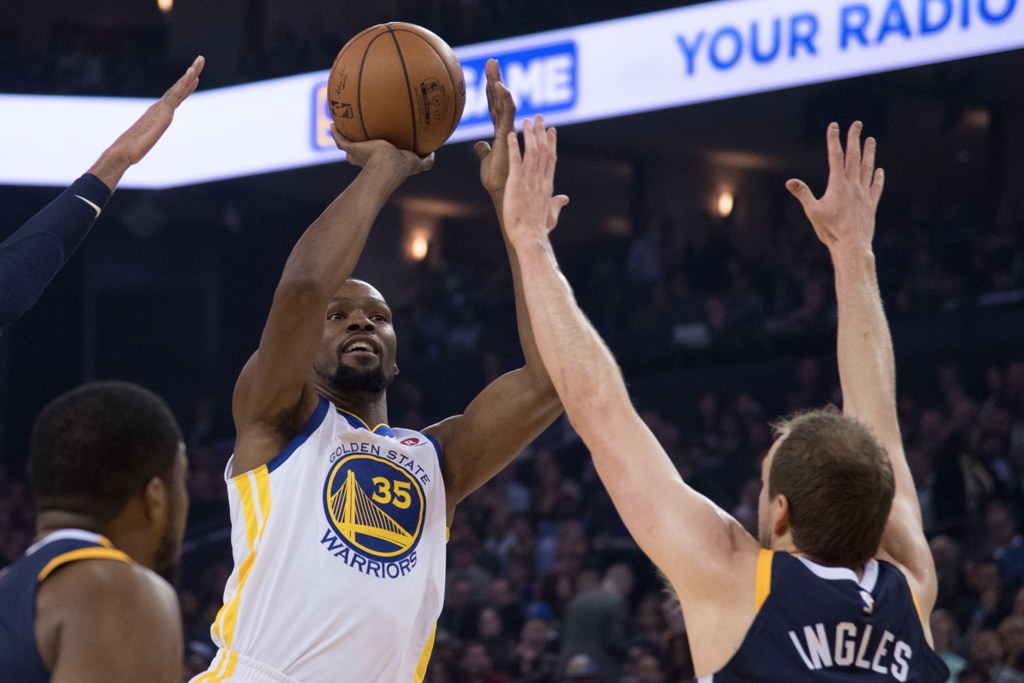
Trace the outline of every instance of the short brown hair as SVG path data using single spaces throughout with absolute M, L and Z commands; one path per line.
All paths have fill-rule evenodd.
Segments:
M 833 405 L 788 417 L 772 425 L 782 440 L 777 449 L 768 477 L 769 498 L 784 494 L 788 500 L 792 539 L 799 551 L 826 565 L 852 567 L 864 563 L 876 553 L 891 509 L 895 487 L 892 465 L 884 448 L 867 427 L 839 412 Z

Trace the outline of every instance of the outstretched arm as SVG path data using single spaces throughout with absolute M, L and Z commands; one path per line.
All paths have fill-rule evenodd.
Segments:
M 844 413 L 868 426 L 886 449 L 894 470 L 896 489 L 892 510 L 881 543 L 881 552 L 903 567 L 920 602 L 926 623 L 935 599 L 936 581 L 934 565 L 924 534 L 919 502 L 903 449 L 897 416 L 893 347 L 878 287 L 872 243 L 875 227 L 875 214 L 884 184 L 883 170 L 875 168 L 876 141 L 870 137 L 865 141 L 862 152 L 860 138 L 862 123 L 856 122 L 850 127 L 845 153 L 842 148 L 838 124 L 830 124 L 827 131 L 829 179 L 825 194 L 817 200 L 804 183 L 795 179 L 787 181 L 787 188 L 801 203 L 818 237 L 829 249 L 834 266 L 838 309 L 838 336 L 837 353 Z
M 406 177 L 431 168 L 434 154 L 422 158 L 380 140 L 354 143 L 343 138 L 332 125 L 332 133 L 339 148 L 346 152 L 348 162 L 363 168 L 357 177 L 303 233 L 286 261 L 260 341 L 259 348 L 245 365 L 236 383 L 233 400 L 236 441 L 233 469 L 235 475 L 256 468 L 273 458 L 312 415 L 319 401 L 311 379 L 313 360 L 322 337 L 329 302 L 353 272 L 371 228 L 383 205 Z
M 523 367 L 499 377 L 470 403 L 463 415 L 453 417 L 426 430 L 438 439 L 444 450 L 446 495 L 449 517 L 455 505 L 501 470 L 550 424 L 561 411 L 561 406 L 538 352 L 523 294 L 520 267 L 504 226 L 502 208 L 508 171 L 508 134 L 514 132 L 515 104 L 501 77 L 497 60 L 491 59 L 486 63 L 487 95 L 494 132 L 493 145 L 481 141 L 474 146 L 481 163 L 481 180 L 495 207 L 509 259 L 514 287 L 518 334 L 525 362 Z
M 205 62 L 200 55 L 179 80 L 106 150 L 92 167 L 59 196 L 40 211 L 0 245 L 0 330 L 16 320 L 34 305 L 46 287 L 71 256 L 87 235 L 120 179 L 129 166 L 141 160 L 156 143 L 171 123 L 175 109 L 195 90 Z
M 559 269 L 548 236 L 561 201 L 551 196 L 556 144 L 555 131 L 539 125 L 525 125 L 522 161 L 514 136 L 510 135 L 510 172 L 504 204 L 506 226 L 522 267 L 526 301 L 532 317 L 539 351 L 571 421 L 593 456 L 595 467 L 630 532 L 642 548 L 669 578 L 687 607 L 722 589 L 722 576 L 751 574 L 758 544 L 734 519 L 685 483 L 654 436 L 638 416 L 631 403 L 621 372 L 610 352 L 574 300 L 573 292 Z M 752 610 L 753 581 L 749 581 L 749 597 Z

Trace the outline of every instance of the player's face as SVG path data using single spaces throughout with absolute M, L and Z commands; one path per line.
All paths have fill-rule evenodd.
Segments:
M 762 485 L 758 502 L 758 538 L 760 545 L 764 548 L 772 548 L 772 530 L 774 526 L 774 521 L 768 495 L 769 487 L 769 475 L 773 459 L 782 439 L 780 438 L 775 441 L 762 463 L 761 468 L 761 475 Z
M 171 479 L 168 483 L 168 511 L 166 524 L 160 537 L 155 560 L 155 571 L 172 583 L 176 576 L 186 524 L 189 505 L 189 500 L 186 486 L 187 474 L 187 461 L 183 444 L 181 444 L 173 466 Z
M 397 343 L 393 327 L 391 310 L 378 291 L 366 283 L 356 280 L 348 280 L 327 307 L 323 341 L 314 365 L 316 373 L 340 392 L 361 391 L 374 393 L 383 391 L 397 372 L 395 359 Z

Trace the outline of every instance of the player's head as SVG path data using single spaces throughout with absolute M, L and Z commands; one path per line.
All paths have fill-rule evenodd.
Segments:
M 187 465 L 180 429 L 166 404 L 152 392 L 128 382 L 100 382 L 83 385 L 51 401 L 38 416 L 32 431 L 28 470 L 37 512 L 41 519 L 48 513 L 70 513 L 69 520 L 81 519 L 103 533 L 130 533 L 144 538 L 145 555 L 132 558 L 168 577 L 172 576 L 180 554 L 188 507 L 186 486 Z
M 350 279 L 339 289 L 325 311 L 326 320 L 322 342 L 314 362 L 314 370 L 318 379 L 339 393 L 356 392 L 378 394 L 384 391 L 398 371 L 396 363 L 396 341 L 391 311 L 383 297 L 374 287 L 360 280 Z
M 825 565 L 853 567 L 864 563 L 876 553 L 891 508 L 895 487 L 892 467 L 884 448 L 866 427 L 831 407 L 798 414 L 774 425 L 778 436 L 762 466 L 763 485 L 759 503 L 759 539 L 763 547 L 773 547 L 775 540 L 789 534 L 796 550 Z

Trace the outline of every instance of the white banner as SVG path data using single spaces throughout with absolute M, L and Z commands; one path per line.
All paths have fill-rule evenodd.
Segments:
M 488 57 L 499 58 L 505 79 L 519 106 L 519 118 L 542 112 L 550 123 L 562 125 L 1017 49 L 1024 47 L 1024 10 L 1016 0 L 726 0 L 534 35 L 456 48 L 467 80 L 467 102 L 463 119 L 451 141 L 487 138 L 491 132 L 484 91 L 483 64 Z M 163 188 L 317 164 L 343 159 L 330 140 L 325 98 L 327 71 L 196 93 L 180 109 L 171 130 L 144 161 L 126 174 L 122 187 Z M 0 184 L 64 185 L 85 170 L 105 147 L 146 108 L 148 100 L 0 95 Z

